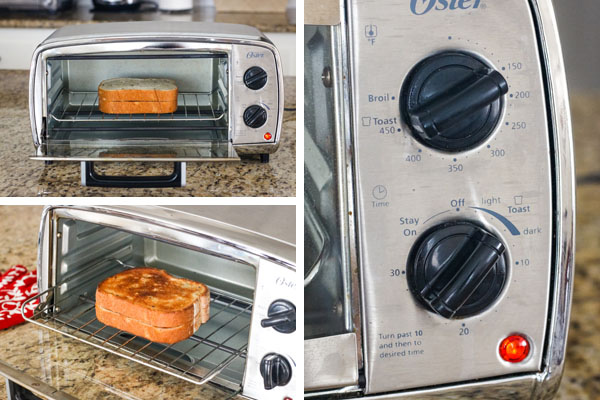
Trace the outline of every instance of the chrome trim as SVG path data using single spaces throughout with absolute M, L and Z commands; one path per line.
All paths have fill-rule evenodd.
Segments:
M 181 187 L 185 187 L 186 185 L 187 168 L 187 164 L 186 162 L 182 162 L 181 165 Z
M 552 0 L 531 0 L 532 8 L 537 21 L 547 78 L 547 86 L 551 120 L 554 133 L 555 193 L 556 198 L 555 223 L 555 261 L 554 294 L 551 308 L 544 361 L 546 367 L 536 376 L 537 380 L 532 398 L 547 399 L 552 398 L 558 389 L 564 368 L 573 286 L 575 259 L 575 217 L 576 209 L 574 153 L 568 89 L 561 45 Z
M 222 256 L 256 266 L 259 258 L 270 260 L 291 270 L 295 270 L 295 245 L 266 235 L 258 230 L 252 230 L 241 223 L 241 215 L 239 225 L 234 225 L 216 220 L 196 212 L 191 207 L 189 212 L 167 207 L 139 206 L 132 207 L 100 206 L 50 206 L 44 212 L 52 211 L 51 220 L 55 219 L 56 215 L 93 222 L 142 235 L 151 238 L 162 240 L 168 240 L 182 246 L 208 250 Z M 193 235 L 200 238 L 205 242 L 211 242 L 215 244 L 203 243 L 199 246 L 194 246 L 190 243 L 186 243 L 180 235 Z M 160 227 L 166 230 L 158 231 L 149 227 Z M 211 206 L 205 206 L 204 210 L 209 210 Z M 130 224 L 133 219 L 138 224 Z
M 498 400 L 532 399 L 539 400 L 535 397 L 531 397 L 532 389 L 535 383 L 535 375 L 528 374 L 523 376 L 507 378 L 500 378 L 488 381 L 477 381 L 450 385 L 442 387 L 413 390 L 402 392 L 361 397 L 362 399 L 383 400 L 398 400 L 402 399 L 427 400 L 468 399 L 487 400 L 491 399 Z
M 356 218 L 357 203 L 354 178 L 355 174 L 355 159 L 353 135 L 354 130 L 352 106 L 353 102 L 352 90 L 353 75 L 349 61 L 352 56 L 352 49 L 349 45 L 349 30 L 346 18 L 348 18 L 343 2 L 340 2 L 339 12 L 342 17 L 340 25 L 341 33 L 339 37 L 340 42 L 339 46 L 342 56 L 340 64 L 343 79 L 342 83 L 343 87 L 340 94 L 339 103 L 343 109 L 343 117 L 340 122 L 347 128 L 340 130 L 344 135 L 343 141 L 345 152 L 345 171 L 341 175 L 346 177 L 342 186 L 346 186 L 345 196 L 346 218 L 348 230 L 347 235 L 349 271 L 349 281 L 351 285 L 351 292 L 350 296 L 352 319 L 352 326 L 357 336 L 356 345 L 358 368 L 363 369 L 364 359 L 362 343 L 363 337 L 362 331 L 363 327 L 363 321 L 362 316 L 364 312 L 363 307 L 364 301 L 362 297 L 359 272 L 359 262 L 360 256 L 358 242 Z
M 16 383 L 34 393 L 47 399 L 58 400 L 75 400 L 77 399 L 67 393 L 53 387 L 41 380 L 35 378 L 12 367 L 0 359 L 0 375 L 4 376 L 6 379 Z M 7 394 L 9 400 L 13 400 L 13 398 L 7 382 Z
M 321 390 L 333 388 L 341 386 L 357 386 L 359 375 L 358 371 L 357 344 L 357 338 L 355 333 L 344 334 L 313 339 L 304 341 L 304 374 L 305 390 Z
M 190 158 L 186 157 L 176 158 L 129 157 L 117 158 L 119 157 L 104 157 L 100 158 L 88 157 L 67 157 L 63 156 L 59 157 L 45 156 L 30 156 L 28 159 L 42 161 L 73 161 L 80 162 L 84 165 L 86 161 L 97 162 L 171 162 L 169 163 L 178 162 L 184 163 L 187 162 L 239 162 L 240 158 L 233 152 L 231 158 Z M 264 153 L 269 151 L 262 151 L 254 154 Z
M 242 144 L 238 145 L 234 144 L 233 147 L 237 154 L 271 154 L 276 152 L 280 145 L 280 141 L 275 143 L 255 144 Z
M 337 184 L 338 200 L 338 207 L 340 211 L 340 224 L 338 232 L 342 240 L 341 263 L 349 268 L 344 268 L 343 281 L 343 287 L 347 287 L 350 293 L 343 300 L 345 310 L 350 310 L 345 315 L 345 321 L 346 329 L 350 332 L 356 328 L 360 333 L 360 325 L 354 327 L 352 300 L 356 295 L 352 282 L 352 271 L 355 264 L 351 263 L 353 251 L 353 234 L 346 235 L 346 231 L 354 233 L 351 224 L 353 210 L 352 203 L 348 201 L 348 191 L 354 188 L 347 182 L 352 180 L 352 170 L 348 171 L 350 164 L 347 160 L 349 154 L 346 150 L 346 134 L 352 131 L 346 128 L 349 124 L 348 105 L 346 95 L 344 77 L 348 67 L 344 61 L 346 48 L 345 33 L 340 25 L 340 30 L 333 29 L 332 34 L 332 64 L 331 68 L 334 82 L 333 93 L 336 108 L 339 112 L 335 113 L 335 138 L 337 142 L 335 148 L 337 152 L 336 159 L 336 167 L 339 178 Z M 335 56 L 341 54 L 341 60 Z M 355 341 L 355 349 L 358 343 Z
M 52 252 L 53 245 L 52 243 L 54 236 L 51 232 L 52 228 L 52 223 L 51 212 L 54 206 L 47 206 L 43 208 L 38 237 L 37 272 L 37 283 L 38 289 L 51 286 L 50 277 L 51 272 L 50 267 L 54 264 L 50 258 Z M 46 268 L 41 267 L 45 264 Z M 46 300 L 45 296 L 42 301 Z M 44 240 L 47 236 L 48 240 Z

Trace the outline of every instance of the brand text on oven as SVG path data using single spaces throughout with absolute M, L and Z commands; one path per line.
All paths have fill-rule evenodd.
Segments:
M 411 0 L 410 8 L 412 13 L 416 15 L 423 15 L 428 13 L 433 10 L 439 11 L 448 10 L 463 10 L 480 8 L 481 0 Z

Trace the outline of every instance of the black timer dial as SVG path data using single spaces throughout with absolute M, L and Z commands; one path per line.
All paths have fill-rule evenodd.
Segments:
M 442 316 L 451 319 L 476 315 L 489 307 L 498 298 L 504 287 L 507 275 L 506 250 L 504 245 L 494 234 L 479 226 L 468 221 L 453 221 L 436 226 L 425 233 L 412 249 L 407 270 L 408 284 L 413 294 L 424 306 Z

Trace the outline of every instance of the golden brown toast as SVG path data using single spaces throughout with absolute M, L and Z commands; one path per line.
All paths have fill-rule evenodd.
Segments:
M 174 80 L 157 78 L 113 78 L 101 82 L 98 88 L 98 99 L 99 110 L 104 113 L 111 114 L 152 114 L 156 113 L 160 114 L 176 112 L 177 108 L 178 89 Z
M 188 338 L 200 327 L 201 323 L 199 316 L 191 323 L 187 323 L 177 327 L 165 328 L 156 327 L 143 323 L 138 320 L 124 316 L 120 314 L 97 306 L 96 309 L 96 316 L 98 320 L 105 324 L 130 333 L 134 335 L 142 337 L 154 342 L 166 343 L 170 344 L 175 343 Z
M 161 114 L 172 113 L 177 110 L 177 102 L 154 102 L 132 101 L 117 101 L 111 102 L 108 101 L 99 103 L 99 110 L 104 113 L 109 114 Z
M 113 78 L 102 81 L 98 87 L 99 102 L 123 102 L 134 101 L 157 102 L 177 102 L 178 88 L 175 81 L 171 79 L 157 78 Z
M 193 324 L 198 319 L 202 324 L 209 320 L 210 291 L 204 284 L 186 279 L 173 277 L 162 270 L 151 268 L 135 268 L 124 271 L 106 279 L 98 285 L 96 292 L 96 307 L 113 312 L 147 325 L 159 328 L 171 328 Z

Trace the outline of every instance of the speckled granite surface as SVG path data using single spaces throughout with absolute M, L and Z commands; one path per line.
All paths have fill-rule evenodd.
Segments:
M 271 155 L 270 163 L 263 164 L 257 159 L 244 159 L 240 162 L 208 162 L 202 163 L 188 162 L 187 167 L 187 185 L 182 188 L 168 188 L 130 189 L 83 187 L 80 183 L 80 167 L 78 162 L 59 162 L 49 165 L 28 158 L 34 151 L 29 120 L 28 95 L 28 71 L 0 70 L 0 197 L 11 196 L 160 196 L 168 197 L 175 196 L 249 196 L 262 197 L 273 196 L 282 197 L 295 196 L 296 186 L 296 112 L 285 112 L 279 151 Z M 164 175 L 170 173 L 172 163 L 105 163 L 101 173 L 116 175 Z M 285 78 L 285 107 L 295 108 L 295 78 Z
M 253 26 L 264 32 L 296 32 L 295 24 L 290 24 L 285 13 L 277 12 L 270 13 L 232 12 L 220 12 L 216 13 L 214 9 L 195 7 L 192 11 L 173 13 L 158 11 L 150 11 L 148 6 L 142 6 L 145 11 L 135 12 L 108 12 L 104 11 L 92 12 L 93 4 L 91 0 L 73 0 L 77 3 L 75 7 L 54 14 L 42 12 L 18 11 L 1 10 L 0 15 L 0 28 L 58 28 L 66 25 L 86 23 L 128 21 L 205 21 L 235 23 Z

